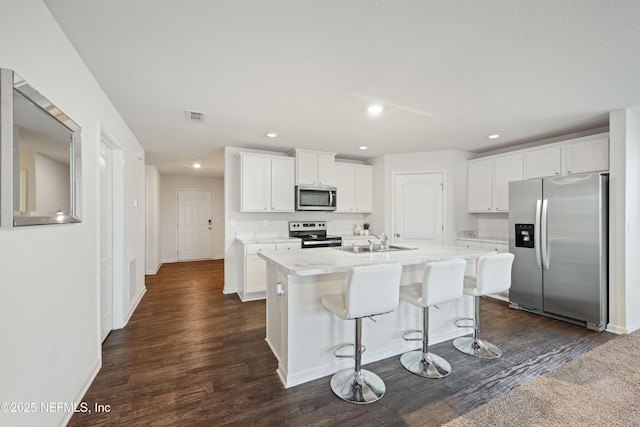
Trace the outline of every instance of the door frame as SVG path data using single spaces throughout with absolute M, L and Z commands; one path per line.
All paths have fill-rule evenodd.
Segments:
M 112 287 L 112 303 L 113 321 L 112 330 L 123 326 L 124 320 L 124 268 L 123 264 L 124 254 L 124 216 L 123 205 L 124 183 L 123 150 L 120 144 L 110 131 L 106 128 L 102 122 L 98 121 L 98 136 L 99 144 L 104 143 L 112 152 L 112 190 L 113 194 L 112 207 L 113 211 L 112 218 L 112 233 L 113 237 L 112 248 L 113 264 Z M 97 300 L 98 304 L 97 314 L 98 318 L 98 336 L 101 336 L 100 285 L 100 252 L 98 243 L 97 259 L 98 269 L 98 278 L 97 282 L 98 290 Z M 99 178 L 96 183 L 98 198 L 98 202 L 101 198 Z M 98 223 L 101 221 L 99 209 L 97 213 Z M 96 159 L 99 166 L 99 146 Z M 100 235 L 100 226 L 97 231 L 99 243 Z
M 211 241 L 211 249 L 210 258 L 206 259 L 214 259 L 215 227 L 215 213 L 214 209 L 215 205 L 215 190 L 212 188 L 176 188 L 175 195 L 175 222 L 176 226 L 175 228 L 176 232 L 175 237 L 175 258 L 176 262 L 184 262 L 179 260 L 179 226 L 178 228 L 179 220 L 179 209 L 178 196 L 180 191 L 205 191 L 211 193 L 211 231 L 210 235 Z
M 447 173 L 445 169 L 431 169 L 429 170 L 407 170 L 391 172 L 391 182 L 390 201 L 389 205 L 391 210 L 390 214 L 391 222 L 390 226 L 391 232 L 391 241 L 395 242 L 396 237 L 395 222 L 395 195 L 396 177 L 403 175 L 430 174 L 438 173 L 442 175 L 443 190 L 442 197 L 442 216 L 443 228 L 442 232 L 443 240 L 442 244 L 445 245 L 447 241 L 448 223 L 448 211 L 447 207 L 448 195 L 448 191 Z

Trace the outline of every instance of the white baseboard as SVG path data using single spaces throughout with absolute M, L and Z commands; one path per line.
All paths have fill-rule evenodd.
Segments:
M 636 327 L 635 329 L 633 328 L 629 328 L 609 323 L 605 329 L 608 333 L 609 332 L 622 335 L 631 333 L 632 332 L 640 328 Z
M 125 319 L 123 319 L 123 324 L 118 327 L 113 329 L 120 329 L 125 328 L 133 314 L 137 308 L 142 299 L 142 298 L 146 292 L 146 287 L 145 285 L 139 293 L 136 299 L 134 305 L 133 303 L 130 309 L 130 310 Z
M 162 263 L 160 263 L 156 268 L 155 270 L 147 270 L 145 274 L 148 275 L 153 275 L 157 274 L 158 271 L 162 265 Z
M 91 385 L 97 376 L 102 366 L 101 359 L 96 360 L 96 364 L 92 370 L 89 375 L 78 394 L 73 402 L 75 402 L 79 405 L 83 400 L 83 399 Z M 60 422 L 59 426 L 62 427 L 67 425 L 74 414 L 74 411 L 68 411 L 65 416 Z
M 265 300 L 266 298 L 266 291 L 262 292 L 246 293 L 237 292 L 239 293 L 237 293 L 242 302 L 245 302 L 259 300 Z

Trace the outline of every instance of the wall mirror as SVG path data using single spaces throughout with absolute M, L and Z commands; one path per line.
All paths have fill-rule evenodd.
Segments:
M 2 155 L 7 157 L 11 152 L 11 159 L 2 159 L 2 226 L 18 226 L 80 222 L 81 190 L 81 156 L 80 127 L 28 83 L 12 70 L 0 69 L 2 81 L 0 85 L 1 108 L 0 113 L 0 127 Z M 13 217 L 11 223 L 5 218 L 8 214 Z M 11 198 L 5 193 L 11 191 Z

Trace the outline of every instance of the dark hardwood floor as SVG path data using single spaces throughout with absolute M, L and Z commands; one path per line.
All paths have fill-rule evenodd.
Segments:
M 385 425 L 433 426 L 443 424 L 526 382 L 571 360 L 614 337 L 611 333 L 590 332 L 585 328 L 510 309 L 506 303 L 487 298 L 481 302 L 482 336 L 502 348 L 504 355 L 496 360 L 480 360 L 460 353 L 448 342 L 431 346 L 431 350 L 448 360 L 454 369 L 451 375 L 441 380 L 422 379 L 403 369 L 397 356 L 365 366 L 385 379 L 388 391 L 381 401 L 370 405 L 355 405 L 340 401 L 330 390 L 328 377 L 285 390 L 275 373 L 276 361 L 265 341 L 265 301 L 241 302 L 236 295 L 223 295 L 223 260 L 164 264 L 156 275 L 146 277 L 147 293 L 125 329 L 113 331 L 103 345 L 103 367 L 84 398 L 91 409 L 96 404 L 109 405 L 110 412 L 74 414 L 70 426 L 113 425 L 128 426 L 169 425 L 255 425 L 330 426 Z

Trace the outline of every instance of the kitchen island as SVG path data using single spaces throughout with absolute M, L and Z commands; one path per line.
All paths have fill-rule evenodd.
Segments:
M 267 261 L 266 340 L 278 361 L 277 373 L 286 388 L 307 382 L 353 366 L 353 359 L 336 358 L 333 354 L 334 349 L 341 344 L 354 342 L 355 324 L 353 320 L 346 321 L 338 318 L 323 307 L 321 301 L 322 296 L 344 292 L 351 270 L 358 266 L 395 263 L 403 266 L 401 286 L 421 281 L 425 263 L 454 258 L 468 259 L 468 271 L 474 271 L 476 257 L 493 251 L 456 246 L 446 247 L 420 246 L 412 244 L 413 250 L 371 253 L 353 253 L 332 248 L 303 249 L 284 252 L 262 252 L 258 255 Z M 362 341 L 367 349 L 362 358 L 363 365 L 421 347 L 420 341 L 408 342 L 402 339 L 401 334 L 408 330 L 422 329 L 421 309 L 401 300 L 396 311 L 364 320 Z M 458 317 L 473 317 L 472 297 L 464 296 L 458 300 L 439 305 L 439 309 L 434 308 L 430 310 L 429 343 L 434 344 L 472 333 L 472 328 L 458 328 L 452 322 Z

